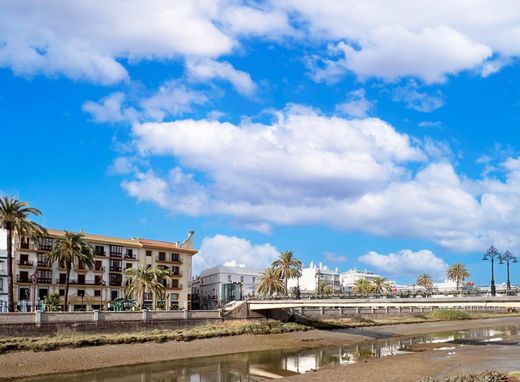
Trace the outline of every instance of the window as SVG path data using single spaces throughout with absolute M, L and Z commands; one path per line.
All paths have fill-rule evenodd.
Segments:
M 111 300 L 116 300 L 114 299 L 118 298 L 118 291 L 116 290 L 111 290 Z
M 121 246 L 114 245 L 110 245 L 110 256 L 117 257 L 122 257 L 123 251 L 123 247 Z
M 171 296 L 171 301 L 173 302 L 177 302 L 179 299 L 179 294 L 175 293 L 172 293 Z
M 40 288 L 38 293 L 38 297 L 41 301 L 42 300 L 48 295 L 48 289 L 46 288 Z
M 158 260 L 161 261 L 165 261 L 166 259 L 166 253 L 164 252 L 159 252 Z
M 146 256 L 152 256 L 152 251 L 150 250 L 146 250 Z
M 175 275 L 180 275 L 180 270 L 178 266 L 173 266 L 172 269 L 172 273 Z
M 240 276 L 240 281 L 243 282 L 244 282 L 244 276 Z
M 132 263 L 125 263 L 125 269 L 127 269 L 132 268 Z
M 29 261 L 29 255 L 27 254 L 20 254 L 20 255 L 19 265 L 32 265 Z
M 49 266 L 48 261 L 47 263 L 47 258 L 46 254 L 42 253 L 37 253 L 37 265 L 41 267 Z
M 28 288 L 19 288 L 19 299 L 22 300 L 26 300 L 30 299 L 30 289 Z
M 131 249 L 127 249 L 125 255 L 126 258 L 134 259 L 135 258 L 133 252 L 133 250 Z
M 98 275 L 96 275 L 94 279 L 94 283 L 97 285 L 101 285 L 102 280 L 102 276 Z
M 120 274 L 110 274 L 109 277 L 109 285 L 112 286 L 121 286 L 122 284 L 122 275 Z
M 94 292 L 94 296 L 97 297 L 101 297 L 101 291 L 99 290 L 95 290 Z
M 94 268 L 97 272 L 98 271 L 102 270 L 102 261 L 95 261 Z
M 49 251 L 52 250 L 53 240 L 52 238 L 48 237 L 44 237 L 39 240 L 39 249 L 41 250 L 45 250 Z
M 178 253 L 172 253 L 171 258 L 172 256 L 172 261 L 179 261 L 180 258 Z
M 52 281 L 52 270 L 44 270 L 38 269 L 36 272 L 37 282 L 40 283 L 51 283 Z
M 78 284 L 81 285 L 85 285 L 85 275 L 78 275 Z
M 230 275 L 228 275 L 228 282 L 231 282 L 232 280 L 232 276 Z
M 121 272 L 122 268 L 121 267 L 121 261 L 111 261 L 110 264 L 110 271 L 115 272 Z
M 95 248 L 95 255 L 98 256 L 103 256 L 105 255 L 104 251 L 104 247 L 102 246 L 96 245 Z
M 256 283 L 256 277 L 253 276 L 252 279 L 252 283 Z
M 60 289 L 59 291 L 59 295 L 62 296 L 66 295 L 65 294 L 65 290 L 64 289 Z
M 27 238 L 22 238 L 21 240 L 20 247 L 23 249 L 29 249 L 30 247 L 30 240 Z
M 179 288 L 179 280 L 177 279 L 173 279 L 172 282 L 172 288 Z
M 21 282 L 30 282 L 31 280 L 29 278 L 29 273 L 26 271 L 21 271 L 19 274 L 18 281 Z
M 66 282 L 66 274 L 64 273 L 60 273 L 59 278 L 59 284 L 65 284 Z
M 84 297 L 85 295 L 85 290 L 79 290 L 78 289 L 77 294 L 79 297 Z

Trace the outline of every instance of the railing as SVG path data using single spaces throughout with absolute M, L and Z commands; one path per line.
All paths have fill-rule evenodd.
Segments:
M 174 259 L 170 257 L 162 256 L 159 255 L 155 257 L 156 262 L 166 262 L 171 263 L 182 264 L 183 262 L 181 258 Z
M 18 275 L 16 279 L 18 283 L 30 283 L 33 281 L 28 277 L 21 277 Z
M 37 283 L 49 284 L 52 283 L 52 278 L 48 278 L 38 277 L 37 279 Z
M 19 262 L 18 260 L 18 265 L 21 266 L 31 266 L 31 267 L 33 266 L 33 262 L 32 261 L 24 260 L 20 260 Z
M 182 277 L 182 270 L 181 272 L 180 270 L 176 272 L 172 272 L 172 276 L 177 277 Z
M 106 257 L 106 252 L 104 251 L 102 252 L 94 252 L 94 256 L 102 257 Z
M 103 272 L 107 269 L 106 268 L 105 266 L 100 266 L 102 267 L 96 267 L 92 270 L 95 272 Z
M 37 262 L 37 266 L 40 267 L 47 267 L 47 268 L 51 267 L 51 264 L 49 262 L 45 261 L 38 260 Z
M 184 289 L 183 288 L 183 285 L 182 284 L 178 284 L 177 286 L 172 285 L 171 289 L 180 290 Z
M 124 256 L 125 259 L 130 259 L 137 260 L 137 255 L 134 253 L 125 253 Z
M 114 252 L 110 252 L 110 257 L 122 258 L 123 254 L 121 253 Z
M 122 271 L 122 267 L 120 266 L 110 266 L 110 271 L 113 272 L 120 272 Z
M 72 285 L 98 285 L 99 287 L 99 284 L 92 280 L 86 280 L 80 281 L 76 279 L 69 279 L 69 284 Z M 65 280 L 56 279 L 56 284 L 65 284 Z

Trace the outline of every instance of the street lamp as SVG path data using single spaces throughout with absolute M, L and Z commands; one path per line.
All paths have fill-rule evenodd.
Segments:
M 518 262 L 517 258 L 511 252 L 507 251 L 500 257 L 500 264 L 501 264 L 506 261 L 507 273 L 507 290 L 511 290 L 510 275 L 510 262 L 514 263 Z
M 494 246 L 491 246 L 484 255 L 482 260 L 485 261 L 490 260 L 491 262 L 491 280 L 490 291 L 492 296 L 496 296 L 496 290 L 494 276 L 494 260 L 496 256 L 500 262 L 501 258 L 501 254 L 498 251 Z
M 31 311 L 34 312 L 36 311 L 35 303 L 36 291 L 37 277 L 35 273 L 33 273 L 31 277 L 32 283 L 32 298 L 31 307 Z
M 100 282 L 100 306 L 99 310 L 101 311 L 103 308 L 103 289 L 105 285 L 105 281 L 104 281 L 103 277 L 101 277 Z

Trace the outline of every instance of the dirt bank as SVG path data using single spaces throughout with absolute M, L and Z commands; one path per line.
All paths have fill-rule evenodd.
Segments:
M 516 325 L 520 323 L 520 317 L 506 318 L 449 322 L 435 322 L 354 329 L 346 329 L 340 333 L 319 330 L 259 336 L 242 336 L 197 340 L 189 342 L 147 343 L 141 344 L 113 345 L 42 352 L 19 352 L 0 355 L 1 379 L 56 373 L 90 370 L 97 368 L 163 361 L 175 359 L 220 355 L 253 351 L 310 347 L 318 347 L 330 345 L 348 345 L 361 341 L 390 336 L 410 335 L 480 327 Z M 304 380 L 326 380 L 328 373 L 353 373 L 362 366 L 379 363 L 389 370 L 412 372 L 410 365 L 415 364 L 414 372 L 421 376 L 433 373 L 437 364 L 433 361 L 424 362 L 429 352 L 425 352 L 379 360 L 369 360 L 367 364 L 327 369 L 315 373 L 295 377 Z M 396 380 L 404 381 L 406 379 L 381 379 L 374 374 L 361 380 L 356 373 L 356 382 Z M 369 367 L 375 374 L 380 366 Z M 348 375 L 341 379 L 346 380 Z

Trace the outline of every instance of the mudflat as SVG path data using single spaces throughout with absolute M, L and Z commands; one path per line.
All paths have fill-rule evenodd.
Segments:
M 186 342 L 128 344 L 66 349 L 44 352 L 17 352 L 0 355 L 1 379 L 7 379 L 48 374 L 83 371 L 115 366 L 121 366 L 188 358 L 221 355 L 275 349 L 292 349 L 316 347 L 331 345 L 348 345 L 367 340 L 389 336 L 405 336 L 436 332 L 492 326 L 520 325 L 520 317 L 503 318 L 393 325 L 353 329 L 347 329 L 337 332 L 318 330 L 269 335 L 247 335 L 197 340 Z M 379 360 L 371 359 L 364 363 L 345 367 L 341 366 L 289 378 L 293 380 L 326 380 L 330 378 L 345 380 L 368 381 L 415 381 L 420 377 L 427 375 L 443 375 L 460 364 L 484 367 L 482 352 L 472 346 L 468 346 L 457 352 L 457 357 L 448 357 L 438 352 L 432 351 L 408 354 Z M 517 356 L 509 354 L 510 358 L 520 360 L 520 352 Z

